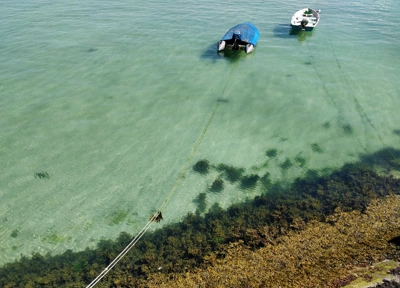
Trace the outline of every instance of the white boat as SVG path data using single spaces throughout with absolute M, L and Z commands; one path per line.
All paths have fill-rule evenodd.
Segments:
M 316 10 L 309 8 L 305 8 L 296 12 L 292 17 L 290 26 L 291 24 L 292 31 L 313 31 L 313 30 L 317 25 L 319 23 L 320 17 L 319 12 L 320 14 L 321 10 Z

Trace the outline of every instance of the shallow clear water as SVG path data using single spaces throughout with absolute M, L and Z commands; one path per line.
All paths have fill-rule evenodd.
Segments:
M 206 133 L 190 165 L 206 158 L 212 165 L 225 164 L 245 169 L 246 175 L 270 173 L 271 182 L 288 182 L 311 171 L 322 173 L 359 160 L 360 155 L 369 154 L 388 147 L 400 149 L 400 89 L 397 81 L 400 70 L 400 33 L 396 26 L 400 1 L 310 1 L 300 6 L 292 1 L 232 1 L 215 4 L 208 1 L 108 1 L 7 1 L 0 2 L 0 190 L 0 264 L 36 252 L 57 254 L 67 249 L 79 250 L 94 246 L 101 238 L 115 238 L 121 231 L 136 234 L 163 202 L 177 181 L 202 133 Z M 196 198 L 219 176 L 216 170 L 202 176 L 189 168 L 163 213 L 165 223 L 179 220 L 184 214 L 197 210 Z M 216 43 L 229 28 L 244 21 L 252 21 L 260 30 L 260 41 L 251 55 L 220 55 L 216 53 Z M 289 21 L 294 11 L 308 6 L 322 10 L 320 23 L 313 34 L 289 35 Z M 223 207 L 261 193 L 262 186 L 247 191 L 236 184 L 227 182 L 221 193 L 207 193 L 208 207 L 216 202 Z M 216 106 L 215 115 L 205 132 L 205 127 Z M 276 150 L 276 157 L 268 157 L 265 152 Z

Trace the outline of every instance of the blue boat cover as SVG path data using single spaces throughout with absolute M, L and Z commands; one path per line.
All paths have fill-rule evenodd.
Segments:
M 253 44 L 255 47 L 257 43 L 259 38 L 259 32 L 258 30 L 252 23 L 248 22 L 244 22 L 244 23 L 236 25 L 229 30 L 221 40 L 228 40 L 232 39 L 235 35 L 239 40 L 252 44 Z

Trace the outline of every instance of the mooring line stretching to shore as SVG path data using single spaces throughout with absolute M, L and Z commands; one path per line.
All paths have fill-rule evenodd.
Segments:
M 333 46 L 332 41 L 330 41 L 330 48 L 332 49 L 332 53 L 335 59 L 337 68 L 340 70 L 340 75 L 344 80 L 343 82 L 348 86 L 348 90 L 353 100 L 357 111 L 364 126 L 370 126 L 380 142 L 385 147 L 387 146 L 378 132 L 375 126 L 372 121 L 369 117 L 356 97 L 353 89 L 348 78 L 345 73 L 345 72 L 342 68 Z M 314 69 L 322 83 L 322 87 L 327 94 L 334 105 L 339 114 L 343 112 L 339 107 L 335 100 L 333 96 L 324 83 L 321 74 L 316 67 L 312 61 L 312 65 Z M 311 57 L 313 57 L 312 50 L 306 40 L 306 44 L 309 51 Z M 360 141 L 360 146 L 365 148 Z M 392 155 L 394 160 L 396 158 Z
M 190 162 L 191 162 L 199 147 L 202 142 L 210 124 L 216 113 L 218 107 L 221 102 L 217 101 L 211 114 L 196 144 L 193 149 L 191 154 L 186 163 L 184 168 L 179 175 L 173 187 L 160 207 L 158 211 L 154 214 L 152 216 L 147 223 L 125 248 L 115 258 L 87 287 L 85 288 L 92 288 L 121 260 L 140 239 L 150 227 L 153 222 L 158 222 L 159 217 L 162 215 L 162 211 L 168 203 L 172 197 L 184 175 L 190 166 Z M 236 66 L 237 65 L 233 65 L 227 81 L 222 92 L 221 97 L 225 96 L 224 95 L 233 71 Z
M 150 219 L 144 227 L 136 236 L 114 260 L 86 287 L 89 288 L 93 287 L 119 262 L 140 239 L 149 228 L 151 224 L 156 218 L 158 215 L 158 213 L 155 213 Z

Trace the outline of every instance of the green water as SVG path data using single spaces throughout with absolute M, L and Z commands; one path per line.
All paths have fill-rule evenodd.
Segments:
M 223 164 L 242 169 L 244 175 L 269 175 L 269 182 L 287 182 L 311 172 L 325 173 L 385 148 L 400 149 L 400 89 L 397 81 L 400 70 L 400 33 L 395 24 L 400 5 L 397 1 L 309 1 L 301 5 L 288 1 L 220 2 L 216 4 L 205 1 L 118 1 L 112 4 L 106 1 L 20 1 L 6 1 L 0 4 L 0 162 L 0 263 L 6 263 L 35 252 L 57 254 L 69 249 L 76 251 L 95 246 L 100 239 L 116 237 L 120 232 L 137 233 L 170 193 L 202 133 L 206 133 L 190 165 L 205 158 L 213 168 L 204 176 L 189 168 L 163 213 L 165 223 L 178 221 L 182 216 L 199 208 L 206 209 L 216 202 L 223 207 L 264 192 L 259 182 L 247 190 L 237 182 L 225 181 L 222 191 L 209 193 L 208 189 L 222 172 L 214 167 Z M 229 28 L 243 21 L 252 21 L 260 31 L 260 41 L 251 55 L 217 55 L 215 45 Z M 307 6 L 322 10 L 320 23 L 313 34 L 290 36 L 288 24 L 293 13 Z M 215 114 L 206 132 L 205 127 L 216 106 Z M 205 207 L 200 194 L 207 192 Z

